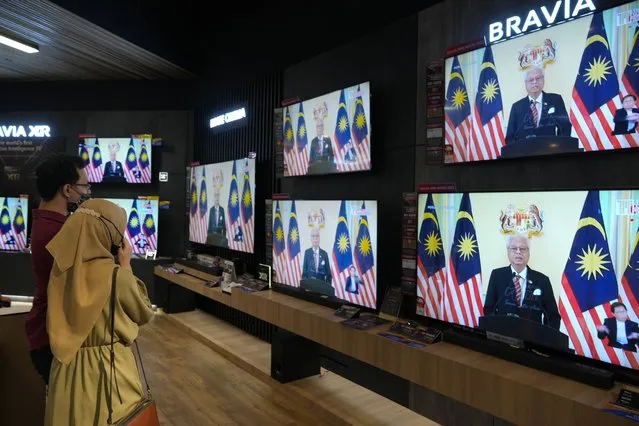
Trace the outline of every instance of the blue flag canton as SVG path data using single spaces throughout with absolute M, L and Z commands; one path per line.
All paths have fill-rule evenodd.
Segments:
M 83 166 L 85 167 L 89 165 L 90 163 L 90 158 L 88 150 L 86 146 L 87 145 L 82 144 L 80 150 L 80 156 L 83 162 Z
M 368 136 L 368 126 L 364 106 L 363 99 L 360 93 L 356 98 L 355 105 L 355 109 L 353 123 L 353 134 L 355 139 L 358 143 Z M 361 90 L 358 86 L 358 92 Z
M 289 221 L 289 230 L 287 236 L 287 242 L 290 258 L 293 258 L 299 254 L 301 250 L 300 243 L 300 237 L 298 224 L 297 220 L 295 203 L 293 200 L 291 210 Z
M 190 211 L 191 215 L 195 215 L 197 213 L 198 207 L 198 200 L 197 185 L 195 176 L 195 172 L 193 172 L 191 178 L 191 183 L 190 192 L 191 196 L 190 205 Z
M 478 91 L 476 99 L 476 103 L 478 111 L 482 124 L 485 125 L 497 115 L 503 108 L 502 100 L 499 83 L 491 47 L 490 45 L 486 47 L 480 73 Z
M 287 153 L 291 151 L 295 145 L 295 141 L 290 112 L 287 107 L 285 118 L 284 127 L 283 132 L 284 130 L 284 147 Z
M 141 148 L 139 160 L 140 167 L 144 169 L 148 167 L 150 163 L 149 164 L 149 159 L 147 150 L 145 145 L 144 142 L 141 146 Z
M 300 110 L 298 114 L 298 124 L 297 128 L 298 128 L 296 141 L 297 143 L 298 151 L 300 152 L 307 146 L 308 142 L 308 136 L 303 108 L 303 104 L 300 104 Z
M 201 182 L 200 186 L 199 209 L 199 213 L 201 217 L 205 217 L 208 209 L 208 203 L 206 183 L 205 172 L 205 167 L 202 170 Z
M 630 288 L 635 298 L 639 300 L 639 234 L 639 230 L 636 235 L 633 253 L 632 253 L 628 264 L 624 273 L 624 277 Z
M 11 228 L 11 219 L 10 217 L 7 198 L 5 198 L 0 215 L 0 233 L 4 234 L 10 232 Z
M 359 220 L 358 233 L 356 241 L 355 254 L 358 263 L 362 273 L 364 273 L 373 268 L 374 264 L 373 249 L 368 224 L 367 215 L 362 215 Z M 362 206 L 363 210 L 365 210 L 365 205 Z
M 599 195 L 599 191 L 589 191 L 585 201 L 573 243 L 564 273 L 571 287 L 576 300 L 582 312 L 611 301 L 618 297 L 618 285 L 611 258 L 604 224 L 602 216 Z
M 637 43 L 639 36 L 639 26 L 637 26 L 634 33 L 633 40 L 633 46 L 624 70 L 624 76 L 627 81 L 630 85 L 636 96 L 639 91 L 639 43 Z
M 611 99 L 619 95 L 619 86 L 604 25 L 602 13 L 594 13 L 589 31 L 576 80 L 575 87 L 588 113 L 592 114 Z
M 280 255 L 281 253 L 285 251 L 285 238 L 282 219 L 279 204 L 276 204 L 276 209 L 274 217 L 273 232 L 273 244 L 275 251 L 276 255 Z
M 237 180 L 236 167 L 236 163 L 234 160 L 233 165 L 230 188 L 229 189 L 228 210 L 231 222 L 235 222 L 239 218 L 240 214 L 240 209 L 239 190 Z
M 253 212 L 252 196 L 251 192 L 250 181 L 250 176 L 247 170 L 244 174 L 244 180 L 241 206 L 242 204 L 242 215 L 244 222 L 248 222 L 252 218 Z
M 464 120 L 470 116 L 470 107 L 468 95 L 462 70 L 457 56 L 455 55 L 451 68 L 450 80 L 446 95 L 445 106 L 445 111 L 448 117 L 452 122 L 455 127 L 458 127 Z
M 132 138 L 131 140 L 128 148 L 126 160 L 126 164 L 129 169 L 134 169 L 137 165 L 137 159 L 133 142 Z
M 418 255 L 421 262 L 424 266 L 429 277 L 433 276 L 439 271 L 445 267 L 445 259 L 442 240 L 432 194 L 428 194 L 427 201 L 424 210 L 422 222 L 419 235 L 418 248 Z
M 475 276 L 481 273 L 481 266 L 479 249 L 470 199 L 468 193 L 464 193 L 462 197 L 457 219 L 451 252 L 451 258 L 456 275 L 458 284 L 463 284 Z
M 14 231 L 18 234 L 22 233 L 25 229 L 25 223 L 21 205 L 18 205 L 14 219 L 13 224 Z
M 155 226 L 155 222 L 152 214 L 145 214 L 145 218 L 143 224 L 143 230 L 145 234 L 145 235 L 150 236 L 154 234 L 156 230 Z
M 131 211 L 128 220 L 127 227 L 130 237 L 133 237 L 137 235 L 141 232 L 141 227 L 137 210 L 137 200 L 134 200 L 133 202 Z
M 101 152 L 99 147 L 100 146 L 96 144 L 93 149 L 92 164 L 93 167 L 96 168 L 100 167 L 102 164 L 102 159 Z
M 345 98 L 345 93 L 343 89 L 341 91 L 336 121 L 335 134 L 339 148 L 343 148 L 351 139 L 350 132 L 351 132 Z
M 340 207 L 338 220 L 335 237 L 333 252 L 336 260 L 339 272 L 341 273 L 353 264 L 352 249 L 346 213 L 346 202 L 342 199 Z

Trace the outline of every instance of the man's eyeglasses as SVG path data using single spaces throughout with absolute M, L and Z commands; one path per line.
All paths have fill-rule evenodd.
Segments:
M 529 248 L 525 247 L 509 247 L 508 250 L 512 252 L 518 252 L 525 253 L 529 251 Z
M 83 184 L 75 183 L 77 184 L 73 184 L 73 186 L 77 186 L 82 187 L 88 189 L 92 188 L 91 187 L 91 184 Z
M 526 80 L 527 83 L 540 82 L 544 80 L 544 77 L 542 76 L 539 77 L 526 79 L 528 80 Z

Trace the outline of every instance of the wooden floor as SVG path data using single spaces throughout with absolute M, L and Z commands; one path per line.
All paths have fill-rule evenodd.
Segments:
M 159 315 L 140 332 L 140 344 L 152 391 L 158 405 L 162 424 L 171 426 L 192 425 L 377 425 L 435 425 L 430 421 L 407 409 L 330 372 L 289 384 L 281 384 L 269 378 L 270 358 L 270 345 L 204 313 L 196 311 L 172 316 Z

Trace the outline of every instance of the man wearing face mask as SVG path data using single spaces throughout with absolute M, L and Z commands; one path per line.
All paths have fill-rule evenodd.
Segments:
M 53 262 L 52 257 L 45 247 L 62 227 L 68 216 L 80 204 L 90 197 L 90 188 L 82 159 L 77 156 L 55 154 L 39 165 L 36 171 L 36 186 L 41 200 L 38 208 L 33 210 L 32 215 L 33 219 L 31 235 L 31 258 L 32 268 L 35 278 L 35 294 L 32 308 L 27 318 L 26 325 L 26 331 L 29 343 L 32 362 L 36 370 L 48 385 L 49 371 L 53 356 L 51 352 L 46 326 L 47 304 L 47 287 Z

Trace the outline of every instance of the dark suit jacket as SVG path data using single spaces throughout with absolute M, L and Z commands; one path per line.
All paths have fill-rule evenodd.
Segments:
M 635 122 L 631 129 L 632 130 L 628 130 L 627 112 L 624 108 L 616 110 L 614 118 L 614 126 L 613 135 L 628 134 L 637 132 L 637 123 Z M 633 108 L 632 111 L 634 113 L 639 113 L 639 108 Z
M 507 144 L 512 143 L 519 139 L 523 139 L 528 135 L 534 134 L 541 131 L 548 132 L 549 128 L 557 131 L 557 135 L 566 136 L 570 136 L 571 130 L 571 126 L 568 114 L 562 97 L 558 94 L 542 92 L 542 112 L 539 127 L 535 128 L 528 96 L 514 103 L 511 108 L 505 140 Z M 548 114 L 548 111 L 554 106 L 555 110 L 553 114 Z
M 617 325 L 616 318 L 613 317 L 604 319 L 604 324 L 608 329 L 610 333 L 598 332 L 597 336 L 601 339 L 608 337 L 608 346 L 636 352 L 639 341 L 636 339 L 629 339 L 627 344 L 623 345 L 617 341 Z M 626 337 L 633 332 L 639 332 L 639 324 L 628 319 L 625 321 L 626 333 Z
M 116 166 L 114 171 L 112 167 L 111 161 L 110 161 L 105 164 L 104 175 L 106 177 L 124 177 L 123 168 L 121 162 L 117 161 L 116 162 Z
M 209 212 L 208 233 L 210 234 L 214 233 L 224 235 L 226 234 L 225 221 L 224 209 L 220 205 L 219 209 L 220 211 L 218 220 L 216 223 L 215 216 L 215 207 L 212 207 Z
M 507 266 L 492 271 L 484 304 L 484 315 L 503 315 L 514 314 L 546 325 L 558 330 L 560 326 L 561 319 L 550 281 L 547 276 L 528 267 L 526 288 L 521 306 L 517 306 L 515 298 L 515 290 L 511 268 Z M 541 289 L 541 296 L 532 296 L 535 289 Z M 542 322 L 542 313 L 545 314 Z
M 323 150 L 320 156 L 320 140 L 316 136 L 311 142 L 310 152 L 309 159 L 309 163 L 313 163 L 321 161 L 333 161 L 334 155 L 332 147 L 332 143 L 330 137 L 323 136 L 322 140 Z
M 315 265 L 313 253 L 313 248 L 308 248 L 304 254 L 304 258 L 302 276 L 304 278 L 318 279 L 330 284 L 332 280 L 328 255 L 323 249 L 319 248 L 319 263 L 317 273 L 315 270 Z
M 345 287 L 345 291 L 351 293 L 355 294 L 359 294 L 359 285 L 360 287 L 362 281 L 360 280 L 362 279 L 357 276 L 353 277 L 349 276 L 346 280 Z

